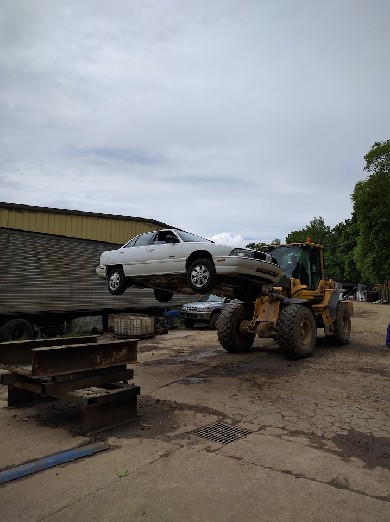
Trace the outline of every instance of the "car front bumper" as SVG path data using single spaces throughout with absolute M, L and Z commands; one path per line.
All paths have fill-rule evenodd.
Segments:
M 182 319 L 189 319 L 208 322 L 210 319 L 212 311 L 200 311 L 192 310 L 188 311 L 182 310 L 181 315 Z
M 105 265 L 98 265 L 96 268 L 96 273 L 99 277 L 103 279 L 107 279 L 107 270 Z
M 271 284 L 278 282 L 282 276 L 284 272 L 280 266 L 264 261 L 247 257 L 235 256 L 219 256 L 214 258 L 217 275 L 243 275 L 250 276 L 254 278 L 264 279 L 268 280 Z

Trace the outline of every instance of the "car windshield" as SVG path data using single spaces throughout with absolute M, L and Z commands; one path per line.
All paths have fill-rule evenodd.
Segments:
M 202 302 L 219 302 L 223 301 L 223 299 L 222 297 L 211 294 L 210 295 L 206 295 L 202 297 L 199 301 Z
M 186 232 L 178 230 L 174 230 L 184 242 L 195 242 L 210 243 L 214 243 L 211 241 L 196 235 Z

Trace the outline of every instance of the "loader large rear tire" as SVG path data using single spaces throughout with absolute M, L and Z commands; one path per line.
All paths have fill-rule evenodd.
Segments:
M 281 349 L 288 358 L 296 359 L 308 357 L 312 354 L 316 341 L 316 325 L 314 316 L 311 310 L 305 306 L 297 304 L 286 305 L 281 311 L 278 322 L 278 333 L 277 338 Z
M 221 312 L 217 322 L 217 330 L 219 342 L 226 351 L 235 353 L 249 350 L 252 346 L 255 338 L 255 333 L 249 332 L 243 329 L 244 323 L 248 323 L 253 318 L 253 305 L 246 304 L 238 302 L 231 302 Z
M 343 302 L 339 302 L 337 306 L 336 314 L 336 318 L 333 325 L 334 327 L 334 334 L 330 335 L 325 335 L 327 343 L 331 345 L 340 346 L 348 344 L 349 342 L 351 330 L 351 319 L 349 309 Z

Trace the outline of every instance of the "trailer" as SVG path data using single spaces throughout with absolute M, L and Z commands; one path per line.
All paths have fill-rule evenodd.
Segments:
M 122 313 L 140 313 L 158 317 L 163 316 L 166 305 L 155 300 L 153 289 L 129 289 L 123 296 L 112 296 L 107 290 L 107 283 L 96 277 L 95 268 L 103 251 L 121 246 L 121 245 L 100 241 L 6 228 L 0 228 L 0 342 L 28 339 L 41 336 L 46 329 L 59 325 L 63 325 L 73 319 L 84 316 L 102 315 L 103 321 L 103 329 L 107 329 L 109 314 Z M 188 301 L 188 297 L 175 294 L 169 306 L 177 307 Z

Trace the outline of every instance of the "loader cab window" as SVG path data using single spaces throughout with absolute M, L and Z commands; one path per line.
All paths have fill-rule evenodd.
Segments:
M 292 277 L 300 280 L 301 284 L 306 285 L 312 290 L 316 289 L 321 278 L 321 270 L 320 249 L 312 247 L 308 245 L 282 245 L 284 246 L 269 247 L 269 253 L 276 259 L 278 263 L 284 270 L 287 277 Z
M 321 250 L 318 248 L 309 247 L 310 249 L 309 256 L 309 261 L 311 269 L 311 284 L 310 288 L 314 290 L 314 289 L 318 288 L 321 279 L 323 279 L 322 273 L 321 256 Z

